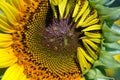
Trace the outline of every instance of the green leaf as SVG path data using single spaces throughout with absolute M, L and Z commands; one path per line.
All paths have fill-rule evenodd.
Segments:
M 96 5 L 95 7 L 97 10 L 99 14 L 99 16 L 103 19 L 101 20 L 106 20 L 112 22 L 113 22 L 118 19 L 120 18 L 120 7 L 109 8 L 102 5 Z
M 119 63 L 115 60 L 114 60 L 113 56 L 106 52 L 106 51 L 102 51 L 99 53 L 101 53 L 98 60 L 96 61 L 95 62 L 92 69 L 90 69 L 90 70 L 85 76 L 86 79 L 89 80 L 119 80 L 120 79 L 119 75 L 120 71 L 120 63 Z
M 113 3 L 114 2 L 116 1 L 114 0 L 89 0 L 89 1 L 92 7 L 93 6 L 94 6 L 98 4 L 105 5 L 107 6 Z
M 105 51 L 101 51 L 101 53 L 99 59 L 105 66 L 107 68 L 120 68 L 120 63 L 119 63 L 114 59 L 112 55 L 111 55 Z
M 120 6 L 120 0 L 116 0 L 110 5 L 108 6 L 110 7 L 115 7 Z
M 106 75 L 111 76 L 109 77 L 114 77 L 115 79 L 116 80 L 120 80 L 120 75 L 119 77 L 120 73 L 119 75 L 120 71 L 120 68 L 113 68 L 109 69 L 105 69 L 106 73 Z
M 112 55 L 120 54 L 120 50 L 110 50 L 112 51 L 107 51 Z
M 98 66 L 104 66 L 104 64 L 99 60 L 98 60 L 94 62 L 93 68 L 97 67 Z
M 0 71 L 0 80 L 1 80 L 2 76 L 6 70 L 6 68 L 1 68 Z
M 90 70 L 85 76 L 87 80 L 115 80 L 113 78 L 105 76 L 106 75 L 102 73 L 99 69 L 95 68 L 94 68 Z
M 104 47 L 105 50 L 108 50 L 106 51 L 112 55 L 119 54 L 120 52 L 120 46 L 119 42 L 120 38 L 120 26 L 119 25 L 112 23 L 114 24 L 109 24 L 109 22 L 104 22 L 102 29 L 103 33 L 104 41 L 103 39 L 102 45 L 102 49 Z
M 120 50 L 120 44 L 116 43 L 118 42 L 115 42 L 111 43 L 104 43 L 103 45 L 108 48 L 112 49 L 116 49 Z
M 114 24 L 111 26 L 111 30 L 117 33 L 118 34 L 120 34 L 120 26 L 116 24 Z
M 114 32 L 115 30 L 112 31 L 110 28 L 111 27 L 107 27 L 109 26 L 105 23 L 104 23 L 102 28 L 103 34 L 105 40 L 103 41 L 108 42 L 112 42 L 120 40 L 120 34 L 118 32 L 117 34 L 118 31 L 116 29 L 117 32 Z

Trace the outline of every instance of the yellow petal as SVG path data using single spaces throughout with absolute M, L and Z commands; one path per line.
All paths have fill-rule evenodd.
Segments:
M 101 30 L 101 25 L 96 25 L 98 24 L 94 25 L 93 25 L 86 28 L 81 31 L 86 31 L 97 30 Z
M 17 80 L 29 80 L 25 74 L 23 73 L 24 69 L 24 67 L 22 66 L 18 66 L 22 68 L 21 69 L 20 75 L 19 75 Z
M 120 19 L 116 21 L 115 20 L 115 24 L 120 25 Z
M 17 58 L 14 54 L 11 48 L 6 48 L 4 49 L 0 49 L 0 68 L 2 68 L 7 67 L 13 65 L 16 61 L 17 63 Z
M 64 18 L 65 20 L 68 16 L 71 9 L 73 5 L 74 0 L 68 0 L 68 2 L 66 6 L 65 14 Z
M 1 42 L 0 44 L 0 48 L 5 48 L 10 47 L 13 43 L 13 41 L 8 41 L 10 42 Z
M 113 76 L 115 72 L 114 71 L 116 70 L 112 69 L 105 69 L 106 75 L 111 76 Z
M 75 22 L 77 22 L 77 21 L 80 17 L 85 11 L 87 9 L 88 5 L 89 4 L 87 0 L 85 0 L 85 2 L 82 7 L 82 8 L 75 19 Z
M 58 6 L 60 15 L 60 18 L 63 18 L 63 15 L 65 11 L 66 3 L 67 5 L 67 0 L 63 0 Z
M 8 68 L 2 78 L 2 80 L 26 80 L 27 79 L 24 74 L 24 72 L 23 74 L 24 69 L 22 65 L 18 65 L 17 63 L 13 65 Z M 22 77 L 23 77 L 23 78 L 22 79 Z
M 56 5 L 60 4 L 63 0 L 50 0 L 50 4 L 51 3 L 56 6 Z
M 6 0 L 6 2 L 7 2 L 13 6 L 17 8 L 16 9 L 20 10 L 22 12 L 23 10 L 24 12 L 26 8 L 25 7 L 26 4 L 25 3 L 23 0 Z
M 9 4 L 3 1 L 0 1 L 0 8 L 4 13 L 7 17 L 8 21 L 13 24 L 15 24 L 17 20 L 15 19 L 17 18 L 19 14 L 18 10 L 17 10 Z
M 86 24 L 85 23 L 82 27 L 90 26 L 91 25 L 95 24 L 99 22 L 99 19 L 96 18 L 94 19 Z
M 82 39 L 88 39 L 93 42 L 98 43 L 102 42 L 101 41 L 101 39 L 97 38 L 93 38 L 86 36 L 82 36 L 84 37 L 78 38 L 80 39 L 84 40 Z
M 84 21 L 89 14 L 90 12 L 90 8 L 87 8 L 87 9 L 83 14 L 76 27 L 79 28 L 77 27 L 81 26 Z
M 0 31 L 2 31 L 8 33 L 13 33 L 14 31 L 12 27 L 8 24 L 6 24 L 8 23 L 0 19 L 0 24 L 1 22 L 0 27 Z
M 114 56 L 114 59 L 120 62 L 120 54 L 118 54 Z
M 0 14 L 0 19 L 6 22 L 7 22 L 7 20 L 6 16 L 5 16 L 2 14 Z
M 97 16 L 97 12 L 96 10 L 94 14 L 89 16 L 81 25 L 82 26 L 86 25 L 88 23 L 95 18 L 97 18 L 98 14 Z
M 83 44 L 87 50 L 90 56 L 95 60 L 99 57 L 95 54 L 95 53 L 84 40 L 85 39 L 83 39 L 82 38 Z
M 3 42 L 7 42 L 12 41 L 12 36 L 9 34 L 0 33 L 0 43 Z
M 3 21 L 1 18 L 0 21 L 1 25 L 5 26 L 7 28 L 12 29 L 12 28 L 6 21 L 5 22 L 3 18 Z
M 103 38 L 102 37 L 100 33 L 98 33 L 86 32 L 84 32 L 85 35 L 92 38 L 97 38 L 95 39 L 99 38 Z
M 90 46 L 91 46 L 91 48 L 95 49 L 93 50 L 98 50 L 98 46 L 94 43 L 91 41 L 87 39 L 84 39 L 85 42 Z
M 57 0 L 50 0 L 50 1 L 53 5 L 57 5 L 58 4 Z
M 88 39 L 96 43 L 100 43 L 101 41 L 101 39 Z
M 0 14 L 0 24 L 1 22 L 0 27 L 0 31 L 7 32 L 5 33 L 10 33 L 14 32 L 13 27 L 9 24 L 7 19 L 5 15 L 4 14 Z
M 94 63 L 94 59 L 92 59 L 87 53 L 86 54 L 84 50 L 83 53 L 83 54 L 86 59 L 91 63 Z
M 78 13 L 81 3 L 81 1 L 78 1 L 78 2 L 75 6 L 72 17 L 75 17 Z
M 120 40 L 119 40 L 116 42 L 120 44 Z
M 78 47 L 77 50 L 77 56 L 80 66 L 81 69 L 83 73 L 87 70 L 89 70 L 91 66 L 87 61 L 84 55 L 82 55 L 87 53 L 80 47 Z
M 27 80 L 27 78 L 25 74 L 24 73 L 20 75 L 18 80 Z

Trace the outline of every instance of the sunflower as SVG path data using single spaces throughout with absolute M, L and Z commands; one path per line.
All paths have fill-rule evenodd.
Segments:
M 85 80 L 102 79 L 106 80 L 111 79 L 119 79 L 117 74 L 120 70 L 120 56 L 119 52 L 120 48 L 120 37 L 119 39 L 120 34 L 119 29 L 120 29 L 119 20 L 120 16 L 119 11 L 120 13 L 120 7 L 111 7 L 114 0 L 110 1 L 106 0 L 0 0 L 0 67 L 4 72 L 4 74 L 0 76 L 2 80 Z M 111 63 L 108 62 L 111 61 Z

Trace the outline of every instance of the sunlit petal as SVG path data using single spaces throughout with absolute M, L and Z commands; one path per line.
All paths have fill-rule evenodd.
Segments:
M 12 65 L 16 62 L 17 62 L 17 58 L 13 52 L 12 49 L 8 48 L 4 49 L 0 49 L 0 68 L 4 68 Z

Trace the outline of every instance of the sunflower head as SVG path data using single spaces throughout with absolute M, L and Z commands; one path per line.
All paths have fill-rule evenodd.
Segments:
M 13 75 L 19 70 L 17 77 L 15 77 L 15 80 L 21 79 L 22 80 L 20 77 L 25 78 L 23 79 L 38 80 L 84 80 L 83 76 L 87 73 L 89 74 L 88 72 L 92 67 L 96 66 L 98 59 L 99 61 L 99 56 L 105 51 L 99 51 L 105 49 L 104 47 L 101 49 L 101 43 L 103 46 L 103 38 L 108 39 L 104 31 L 108 28 L 104 27 L 103 26 L 105 21 L 111 21 L 110 25 L 114 22 L 110 20 L 114 20 L 116 19 L 108 16 L 101 16 L 109 13 L 107 12 L 102 12 L 103 8 L 102 4 L 106 2 L 106 0 L 105 1 L 79 0 L 16 0 L 18 1 L 12 0 L 1 0 L 0 5 L 1 14 L 0 15 L 0 34 L 1 38 L 0 43 L 0 54 L 4 58 L 0 59 L 0 68 L 2 68 L 9 67 L 6 72 L 2 79 L 4 80 L 8 79 L 9 80 L 7 77 L 10 72 L 15 69 L 15 71 L 11 74 Z M 106 70 L 107 74 L 110 70 Z M 4 56 L 8 56 L 5 59 Z M 102 5 L 97 5 L 97 4 L 101 4 Z M 104 55 L 102 58 L 104 59 Z M 110 3 L 106 4 L 109 5 Z M 110 18 L 108 19 L 105 18 Z

